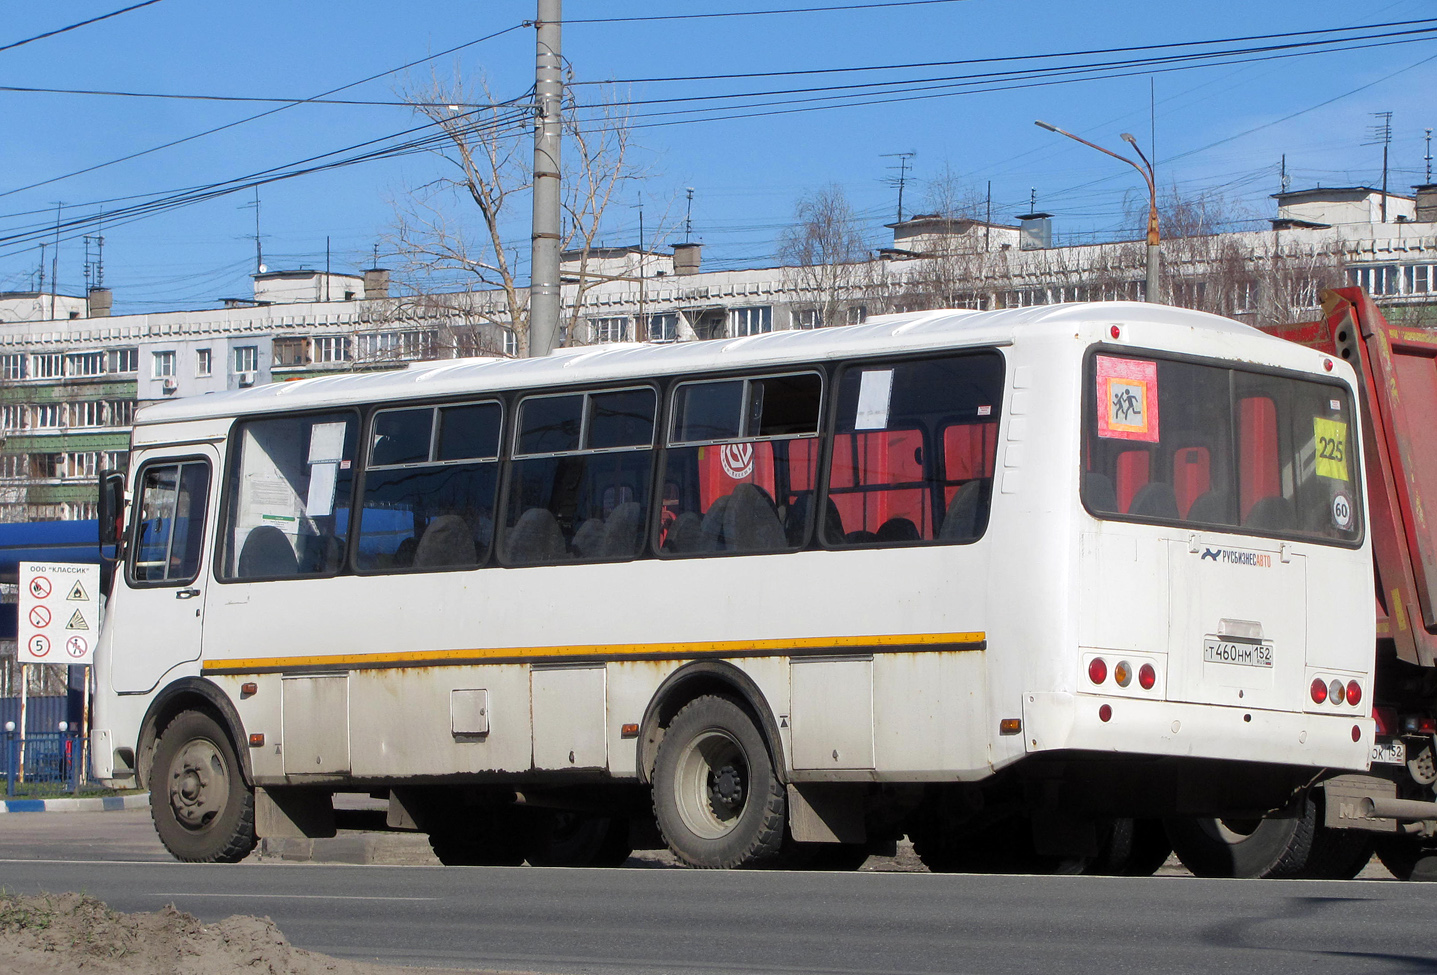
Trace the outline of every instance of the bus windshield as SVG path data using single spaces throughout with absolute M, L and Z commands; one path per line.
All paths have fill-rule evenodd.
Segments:
M 1345 386 L 1156 356 L 1098 354 L 1090 356 L 1086 378 L 1082 497 L 1087 510 L 1101 518 L 1190 525 L 1256 534 L 1358 544 L 1363 532 L 1355 418 Z

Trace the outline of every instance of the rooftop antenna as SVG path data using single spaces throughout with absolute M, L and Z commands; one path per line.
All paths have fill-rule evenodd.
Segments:
M 39 244 L 40 254 L 38 268 L 38 283 L 34 290 L 38 293 L 43 293 L 45 289 L 45 254 L 47 243 L 42 240 Z
M 687 205 L 687 209 L 685 223 L 685 244 L 690 243 L 692 224 L 692 206 L 695 190 L 691 187 L 686 189 Z M 1429 142 L 1431 129 L 1429 129 Z M 1430 163 L 1429 165 L 1429 177 L 1430 175 Z
M 92 288 L 99 289 L 104 287 L 103 268 L 103 246 L 105 239 L 102 233 L 103 221 L 102 212 L 97 227 L 101 232 L 94 235 L 88 235 L 83 238 L 85 246 L 85 274 L 87 289 Z M 92 262 L 90 251 L 91 242 L 95 243 L 95 256 Z
M 1281 155 L 1280 168 L 1280 192 L 1284 193 L 1288 192 L 1290 184 L 1290 177 L 1286 169 L 1285 153 Z
M 1425 132 L 1426 154 L 1425 152 L 1426 174 L 1425 182 L 1430 185 L 1432 181 L 1432 156 L 1431 152 L 1432 128 L 1426 128 Z
M 1369 141 L 1364 145 L 1383 145 L 1383 159 L 1381 201 L 1381 222 L 1387 222 L 1388 155 L 1391 139 L 1391 127 L 1392 111 L 1370 113 L 1378 122 L 1369 128 Z
M 1030 189 L 1030 204 L 1029 213 L 1037 213 L 1036 200 L 1036 187 Z
M 379 254 L 378 256 L 379 246 L 377 242 L 373 246 L 373 262 L 372 267 L 378 270 L 379 264 Z
M 60 238 L 62 202 L 57 202 L 54 248 L 51 253 L 50 316 L 52 320 L 56 318 L 58 266 L 58 253 Z
M 889 185 L 894 185 L 898 188 L 897 211 L 897 222 L 901 223 L 904 219 L 903 196 L 906 183 L 906 175 L 910 168 L 909 162 L 916 154 L 916 150 L 896 153 L 882 154 L 882 158 L 899 158 L 899 164 L 887 166 L 890 170 L 896 168 L 899 172 L 898 177 L 889 177 L 884 180 Z
M 253 235 L 256 251 L 256 274 L 263 274 L 266 269 L 263 262 L 260 226 L 260 200 L 257 184 L 254 188 L 254 199 L 252 203 L 242 204 L 241 208 L 253 208 L 255 213 L 255 230 Z

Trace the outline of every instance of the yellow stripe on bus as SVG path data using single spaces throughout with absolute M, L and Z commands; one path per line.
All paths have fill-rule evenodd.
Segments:
M 980 649 L 986 638 L 985 632 L 891 635 L 644 644 L 611 644 L 570 646 L 492 647 L 402 652 L 212 660 L 203 663 L 205 673 L 233 673 L 343 666 L 368 666 L 402 664 L 423 665 L 490 659 L 519 659 L 613 657 L 674 658 L 721 655 L 781 654 L 794 651 L 871 649 L 895 651 L 949 645 L 969 650 Z

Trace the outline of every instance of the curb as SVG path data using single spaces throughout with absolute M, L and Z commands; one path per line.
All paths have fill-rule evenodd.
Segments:
M 148 792 L 134 795 L 85 798 L 25 799 L 0 800 L 0 813 L 67 812 L 98 812 L 148 808 L 149 802 Z

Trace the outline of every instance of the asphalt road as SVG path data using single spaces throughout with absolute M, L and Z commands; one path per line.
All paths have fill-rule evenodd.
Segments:
M 1145 879 L 988 877 L 887 873 L 844 874 L 667 870 L 401 867 L 270 863 L 212 866 L 149 862 L 0 859 L 0 885 L 17 892 L 83 890 L 124 911 L 156 910 L 169 902 L 208 921 L 238 913 L 270 916 L 295 945 L 342 957 L 395 964 L 555 973 L 840 973 L 1065 974 L 1251 972 L 1302 975 L 1437 971 L 1436 910 L 1424 887 L 1389 882 L 1208 881 L 1174 877 Z

